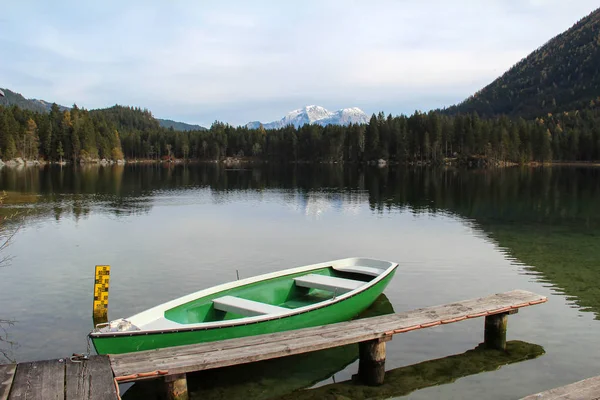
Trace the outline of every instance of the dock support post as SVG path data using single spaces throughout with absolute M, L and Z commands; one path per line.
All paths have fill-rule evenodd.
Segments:
M 505 351 L 506 349 L 506 336 L 508 317 L 509 313 L 502 313 L 491 315 L 485 317 L 484 343 L 487 348 Z
M 186 375 L 184 372 L 183 374 L 171 375 L 165 377 L 166 391 L 166 396 L 167 400 L 189 400 Z
M 391 336 L 378 339 L 359 343 L 359 367 L 358 376 L 360 381 L 365 384 L 371 386 L 377 386 L 383 384 L 385 375 L 386 343 L 387 341 L 391 340 Z

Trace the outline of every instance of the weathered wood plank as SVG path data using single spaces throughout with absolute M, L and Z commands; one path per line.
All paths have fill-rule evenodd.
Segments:
M 535 301 L 546 298 L 530 292 L 516 290 L 483 298 L 414 310 L 409 312 L 385 315 L 377 317 L 315 327 L 250 337 L 177 347 L 176 351 L 178 355 L 207 353 L 235 348 L 241 348 L 267 342 L 285 341 L 307 337 L 311 337 L 315 335 L 354 329 L 358 331 L 365 329 L 370 329 L 375 323 L 385 331 L 399 328 L 399 321 L 403 327 L 434 320 L 438 317 L 442 317 L 446 320 L 459 317 L 465 314 L 476 314 L 487 311 L 526 303 L 530 301 Z M 117 359 L 127 362 L 132 361 L 154 360 L 168 349 L 159 349 L 111 356 L 111 364 Z
M 18 364 L 9 397 L 10 400 L 28 400 L 33 399 L 56 400 L 64 400 L 64 378 L 65 370 L 64 363 L 61 363 L 57 360 L 48 360 L 46 361 L 41 361 Z
M 178 374 L 251 362 L 314 351 L 381 338 L 397 333 L 433 326 L 437 324 L 456 322 L 466 319 L 499 313 L 506 313 L 507 309 L 523 307 L 545 301 L 545 297 L 530 292 L 518 290 L 486 297 L 437 306 L 401 313 L 317 327 L 210 343 L 183 346 L 110 356 L 111 365 L 116 377 L 157 370 L 168 370 L 170 374 Z M 139 379 L 132 377 L 131 382 Z
M 332 336 L 326 338 L 320 335 L 300 341 L 294 339 L 287 342 L 264 343 L 242 348 L 227 349 L 219 352 L 203 353 L 197 355 L 191 354 L 183 356 L 176 355 L 169 357 L 162 357 L 155 360 L 119 365 L 112 364 L 115 375 L 120 376 L 155 370 L 168 370 L 172 374 L 203 370 L 259 361 L 273 358 L 319 350 L 372 339 L 373 333 L 367 332 L 358 341 L 356 335 L 346 335 L 342 333 L 336 337 Z
M 600 400 L 600 376 L 591 378 L 587 379 L 568 385 L 528 396 L 521 400 Z
M 114 379 L 108 356 L 91 356 L 88 361 L 78 362 L 67 361 L 66 366 L 66 380 L 65 395 L 66 400 L 113 400 L 117 399 L 117 394 L 113 378 Z
M 5 365 L 0 365 L 0 400 L 7 400 L 13 381 L 16 368 L 16 364 L 7 364 Z

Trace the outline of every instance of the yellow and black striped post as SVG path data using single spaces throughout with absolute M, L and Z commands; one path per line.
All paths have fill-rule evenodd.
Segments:
M 95 268 L 94 295 L 93 306 L 93 317 L 94 325 L 107 322 L 108 320 L 108 300 L 109 290 L 110 270 L 110 266 L 106 265 L 97 265 Z

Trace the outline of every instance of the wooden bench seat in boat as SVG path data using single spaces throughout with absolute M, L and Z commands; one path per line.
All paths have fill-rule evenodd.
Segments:
M 341 294 L 354 290 L 366 283 L 366 282 L 348 279 L 316 274 L 309 274 L 301 277 L 294 278 L 295 284 L 300 287 L 325 290 Z
M 354 266 L 343 266 L 341 267 L 333 267 L 336 271 L 354 273 L 368 275 L 376 277 L 384 273 L 386 269 L 374 268 L 376 267 Z
M 285 312 L 289 312 L 289 309 L 268 304 L 241 298 L 232 296 L 224 296 L 213 300 L 214 308 L 221 311 L 230 312 L 248 317 L 269 314 L 273 314 Z

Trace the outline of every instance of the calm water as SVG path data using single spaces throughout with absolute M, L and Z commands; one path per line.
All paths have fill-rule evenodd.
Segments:
M 6 254 L 13 257 L 9 266 L 0 269 L 0 319 L 15 321 L 12 325 L 2 324 L 1 337 L 16 343 L 0 342 L 0 349 L 18 361 L 61 357 L 86 350 L 86 335 L 92 327 L 91 312 L 93 270 L 96 263 L 112 265 L 109 318 L 124 317 L 184 294 L 235 279 L 237 269 L 243 277 L 349 256 L 366 256 L 400 262 L 399 270 L 386 292 L 388 310 L 402 311 L 520 288 L 549 296 L 549 303 L 527 309 L 509 318 L 508 338 L 543 346 L 546 355 L 411 393 L 409 399 L 514 398 L 600 374 L 600 168 L 509 169 L 488 171 L 377 169 L 344 168 L 340 166 L 268 166 L 231 170 L 212 165 L 184 167 L 136 166 L 96 168 L 0 169 L 0 187 L 8 196 L 1 211 L 4 216 L 17 211 L 24 220 Z M 398 335 L 388 345 L 387 370 L 464 352 L 475 347 L 483 338 L 483 319 Z M 354 355 L 342 351 L 303 358 L 287 368 L 273 362 L 259 365 L 260 399 L 286 393 L 278 386 L 284 379 L 292 388 L 346 381 L 358 370 Z M 204 397 L 236 398 L 232 391 L 240 379 L 229 378 L 230 371 L 219 371 L 209 379 L 225 384 Z M 315 373 L 324 360 L 335 360 L 338 365 Z

